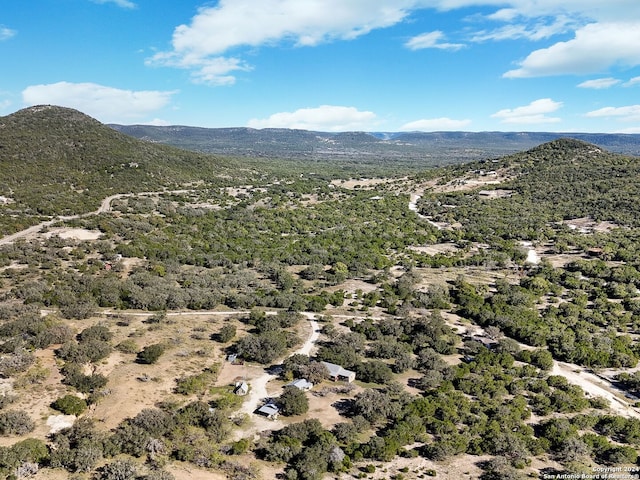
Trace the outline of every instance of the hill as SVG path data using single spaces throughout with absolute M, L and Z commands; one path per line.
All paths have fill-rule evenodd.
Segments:
M 73 109 L 51 106 L 35 106 L 0 118 L 0 193 L 5 199 L 5 213 L 22 215 L 23 224 L 28 221 L 24 216 L 76 214 L 95 209 L 103 198 L 111 194 L 175 188 L 186 183 L 204 180 L 210 182 L 229 169 L 230 162 L 213 156 L 179 150 L 169 146 L 150 144 L 120 133 Z
M 504 185 L 505 188 L 513 188 L 522 199 L 533 205 L 542 206 L 553 212 L 553 217 L 558 220 L 588 216 L 597 221 L 609 221 L 620 225 L 640 227 L 640 219 L 637 214 L 637 203 L 635 199 L 640 195 L 640 160 L 636 157 L 616 154 L 602 149 L 595 145 L 573 139 L 564 138 L 541 145 L 515 157 L 518 167 L 514 171 L 516 177 L 513 181 Z
M 445 194 L 430 192 L 423 197 L 421 213 L 437 222 L 460 223 L 469 238 L 488 243 L 499 238 L 503 240 L 540 240 L 557 235 L 557 230 L 564 220 L 589 217 L 593 222 L 611 222 L 620 226 L 640 227 L 636 198 L 640 193 L 640 161 L 635 157 L 611 153 L 595 145 L 574 139 L 562 138 L 538 146 L 530 150 L 493 160 L 451 167 L 447 177 L 460 184 L 457 189 L 452 188 Z M 474 187 L 476 181 L 485 183 L 481 189 Z
M 132 136 L 155 143 L 161 143 L 196 151 L 246 157 L 261 157 L 294 160 L 319 161 L 355 165 L 392 163 L 395 168 L 416 169 L 491 158 L 523 151 L 553 140 L 568 136 L 594 144 L 613 152 L 640 156 L 640 135 L 571 133 L 517 132 L 379 132 L 375 133 L 353 132 L 335 133 L 282 129 L 220 128 L 203 128 L 183 126 L 111 125 L 114 129 Z

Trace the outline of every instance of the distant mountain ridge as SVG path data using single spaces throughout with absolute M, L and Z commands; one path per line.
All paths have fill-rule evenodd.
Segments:
M 255 129 L 243 127 L 227 128 L 209 128 L 182 126 L 113 125 L 111 127 L 123 133 L 150 142 L 167 144 L 186 149 L 209 153 L 249 157 L 259 157 L 293 159 L 338 159 L 376 156 L 381 159 L 392 160 L 409 160 L 431 166 L 485 159 L 519 152 L 559 138 L 568 137 L 594 144 L 611 152 L 640 156 L 640 134 L 561 133 L 547 132 L 352 132 L 334 133 L 288 129 Z

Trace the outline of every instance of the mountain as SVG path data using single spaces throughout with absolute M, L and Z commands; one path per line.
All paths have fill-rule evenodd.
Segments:
M 280 129 L 222 128 L 204 128 L 183 126 L 109 125 L 120 132 L 154 143 L 161 143 L 201 152 L 249 157 L 261 157 L 297 160 L 301 159 L 343 162 L 347 160 L 354 163 L 370 161 L 374 158 L 380 162 L 391 162 L 400 167 L 407 166 L 417 168 L 478 160 L 516 153 L 562 137 L 570 137 L 592 143 L 613 152 L 640 156 L 640 135 L 573 133 L 525 132 L 353 132 L 335 133 Z
M 96 209 L 100 200 L 110 194 L 174 188 L 188 182 L 203 180 L 214 181 L 217 176 L 229 169 L 230 163 L 215 157 L 142 141 L 123 134 L 76 110 L 47 105 L 24 109 L 0 119 L 0 195 L 10 200 L 11 210 L 33 215 L 76 214 Z

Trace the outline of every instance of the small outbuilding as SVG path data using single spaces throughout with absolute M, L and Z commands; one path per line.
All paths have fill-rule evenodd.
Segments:
M 497 341 L 484 336 L 477 335 L 472 338 L 472 340 L 474 340 L 480 343 L 486 348 L 490 350 L 492 350 L 498 346 L 500 344 Z
M 297 379 L 286 385 L 284 386 L 292 386 L 297 388 L 300 390 L 304 391 L 308 391 L 312 389 L 314 384 L 305 379 Z
M 240 381 L 235 383 L 235 387 L 233 391 L 233 393 L 239 396 L 243 396 L 247 394 L 249 390 L 249 388 L 248 384 L 244 381 Z
M 262 415 L 272 420 L 276 420 L 279 414 L 279 410 L 278 406 L 272 403 L 267 403 L 258 409 L 257 412 Z

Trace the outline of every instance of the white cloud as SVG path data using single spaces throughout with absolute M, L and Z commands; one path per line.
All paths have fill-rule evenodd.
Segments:
M 113 3 L 120 7 L 130 9 L 136 8 L 136 4 L 134 2 L 127 0 L 90 0 L 95 3 L 102 4 L 109 3 Z
M 640 31 L 640 2 L 635 0 L 545 0 L 401 0 L 220 0 L 207 3 L 186 23 L 174 28 L 170 49 L 160 52 L 147 61 L 148 65 L 167 66 L 191 70 L 193 81 L 215 85 L 232 85 L 238 72 L 252 70 L 242 55 L 249 49 L 283 44 L 309 47 L 332 41 L 352 40 L 376 29 L 387 28 L 409 19 L 413 12 L 423 9 L 447 11 L 468 7 L 492 9 L 493 13 L 477 17 L 498 27 L 472 31 L 473 25 L 467 30 L 467 37 L 475 42 L 523 39 L 538 41 L 574 32 L 575 38 L 532 52 L 520 62 L 519 67 L 505 73 L 504 77 L 515 78 L 549 75 L 599 73 L 616 64 L 634 66 L 640 64 L 640 54 L 637 48 Z M 453 33 L 436 31 L 415 36 L 404 45 L 413 50 L 424 48 L 460 49 L 463 43 L 443 40 Z M 131 4 L 131 0 L 95 0 L 100 1 L 115 1 L 122 5 Z
M 577 30 L 574 39 L 564 42 L 559 42 L 548 48 L 536 50 L 527 56 L 520 64 L 520 68 L 506 72 L 503 77 L 512 78 L 521 78 L 551 75 L 572 74 L 588 74 L 604 71 L 614 65 L 634 66 L 640 64 L 640 20 L 636 22 L 602 23 L 593 23 Z
M 529 105 L 517 107 L 512 109 L 503 109 L 491 115 L 491 117 L 500 119 L 502 123 L 513 124 L 529 124 L 552 123 L 556 123 L 562 120 L 556 117 L 548 117 L 547 114 L 552 113 L 562 107 L 562 102 L 556 102 L 549 98 L 534 100 Z
M 181 25 L 175 28 L 172 40 L 172 51 L 162 52 L 149 59 L 149 64 L 195 69 L 194 79 L 213 84 L 226 84 L 233 83 L 230 72 L 249 68 L 243 61 L 235 59 L 235 68 L 206 72 L 210 60 L 222 58 L 224 53 L 232 49 L 277 44 L 284 41 L 299 46 L 312 46 L 335 40 L 351 40 L 376 29 L 392 26 L 407 17 L 410 8 L 415 7 L 421 0 L 353 0 L 346 2 L 342 0 L 220 0 L 216 6 L 202 7 L 188 25 Z M 216 77 L 224 77 L 221 82 Z
M 441 31 L 434 31 L 432 32 L 424 33 L 414 37 L 405 43 L 406 47 L 412 50 L 416 50 L 430 48 L 449 50 L 458 50 L 464 47 L 465 44 L 441 42 L 445 37 L 444 33 Z
M 494 2 L 490 0 L 481 0 L 478 5 L 502 7 L 493 13 L 482 17 L 486 21 L 505 23 L 495 29 L 481 30 L 469 36 L 474 41 L 525 39 L 536 41 L 548 39 L 559 34 L 572 34 L 573 39 L 554 43 L 550 46 L 533 51 L 518 63 L 520 67 L 506 72 L 503 76 L 507 78 L 518 78 L 573 74 L 589 74 L 606 72 L 611 66 L 640 66 L 640 51 L 637 47 L 640 36 L 640 2 L 635 0 L 564 0 L 560 2 L 556 0 L 508 0 L 504 2 Z M 447 6 L 469 6 L 472 0 L 443 0 Z
M 444 117 L 439 118 L 429 119 L 423 119 L 407 123 L 400 127 L 400 131 L 445 131 L 458 130 L 462 129 L 470 124 L 471 120 L 466 119 L 462 120 L 457 120 Z
M 156 126 L 167 126 L 171 125 L 171 123 L 165 120 L 157 118 L 147 122 L 142 122 L 142 124 Z
M 339 132 L 361 130 L 369 130 L 375 126 L 376 116 L 372 111 L 360 111 L 354 107 L 323 105 L 315 108 L 305 108 L 290 112 L 282 112 L 271 115 L 265 119 L 251 119 L 246 126 L 253 128 L 284 128 L 320 131 Z
M 51 104 L 74 108 L 96 118 L 105 123 L 126 123 L 132 120 L 143 117 L 166 106 L 177 91 L 138 91 L 124 90 L 92 83 L 81 83 L 59 82 L 54 84 L 34 85 L 30 86 L 22 91 L 23 102 L 27 105 Z
M 606 107 L 586 113 L 585 116 L 591 118 L 615 118 L 621 121 L 640 121 L 640 105 L 628 105 L 630 106 L 616 107 Z
M 630 79 L 622 85 L 625 87 L 629 87 L 633 86 L 640 85 L 640 76 L 638 76 Z
M 181 57 L 173 53 L 163 53 L 155 55 L 152 59 L 148 59 L 146 63 L 150 66 L 158 65 L 169 66 L 186 69 L 193 69 L 191 76 L 193 82 L 215 86 L 231 85 L 235 83 L 236 77 L 230 74 L 235 71 L 250 71 L 252 68 L 241 60 L 237 58 L 217 57 L 209 58 Z
M 487 15 L 487 18 L 491 20 L 509 22 L 513 20 L 520 15 L 517 10 L 512 8 L 503 8 L 492 14 Z
M 476 2 L 472 0 L 441 0 L 440 8 L 452 8 L 477 5 L 504 7 L 486 17 L 495 20 L 512 21 L 516 17 L 539 18 L 566 15 L 605 22 L 624 20 L 635 17 L 636 19 L 640 14 L 640 4 L 635 0 L 609 0 L 605 2 L 601 0 L 565 0 L 561 1 L 555 0 L 507 0 L 503 2 L 487 0 Z
M 640 126 L 636 127 L 631 127 L 619 130 L 617 130 L 611 133 L 626 134 L 640 134 Z
M 523 39 L 537 41 L 549 38 L 553 36 L 571 31 L 575 26 L 575 21 L 564 15 L 559 16 L 551 19 L 545 18 L 543 20 L 532 23 L 517 23 L 513 22 L 501 27 L 488 31 L 485 30 L 474 33 L 471 37 L 471 41 L 475 42 L 496 41 Z
M 610 77 L 606 77 L 608 78 L 604 78 L 589 80 L 585 81 L 577 85 L 577 86 L 581 88 L 598 89 L 606 89 L 611 87 L 620 83 L 620 80 Z
M 0 41 L 6 40 L 11 38 L 17 34 L 18 33 L 14 30 L 9 28 L 2 25 L 0 25 Z

